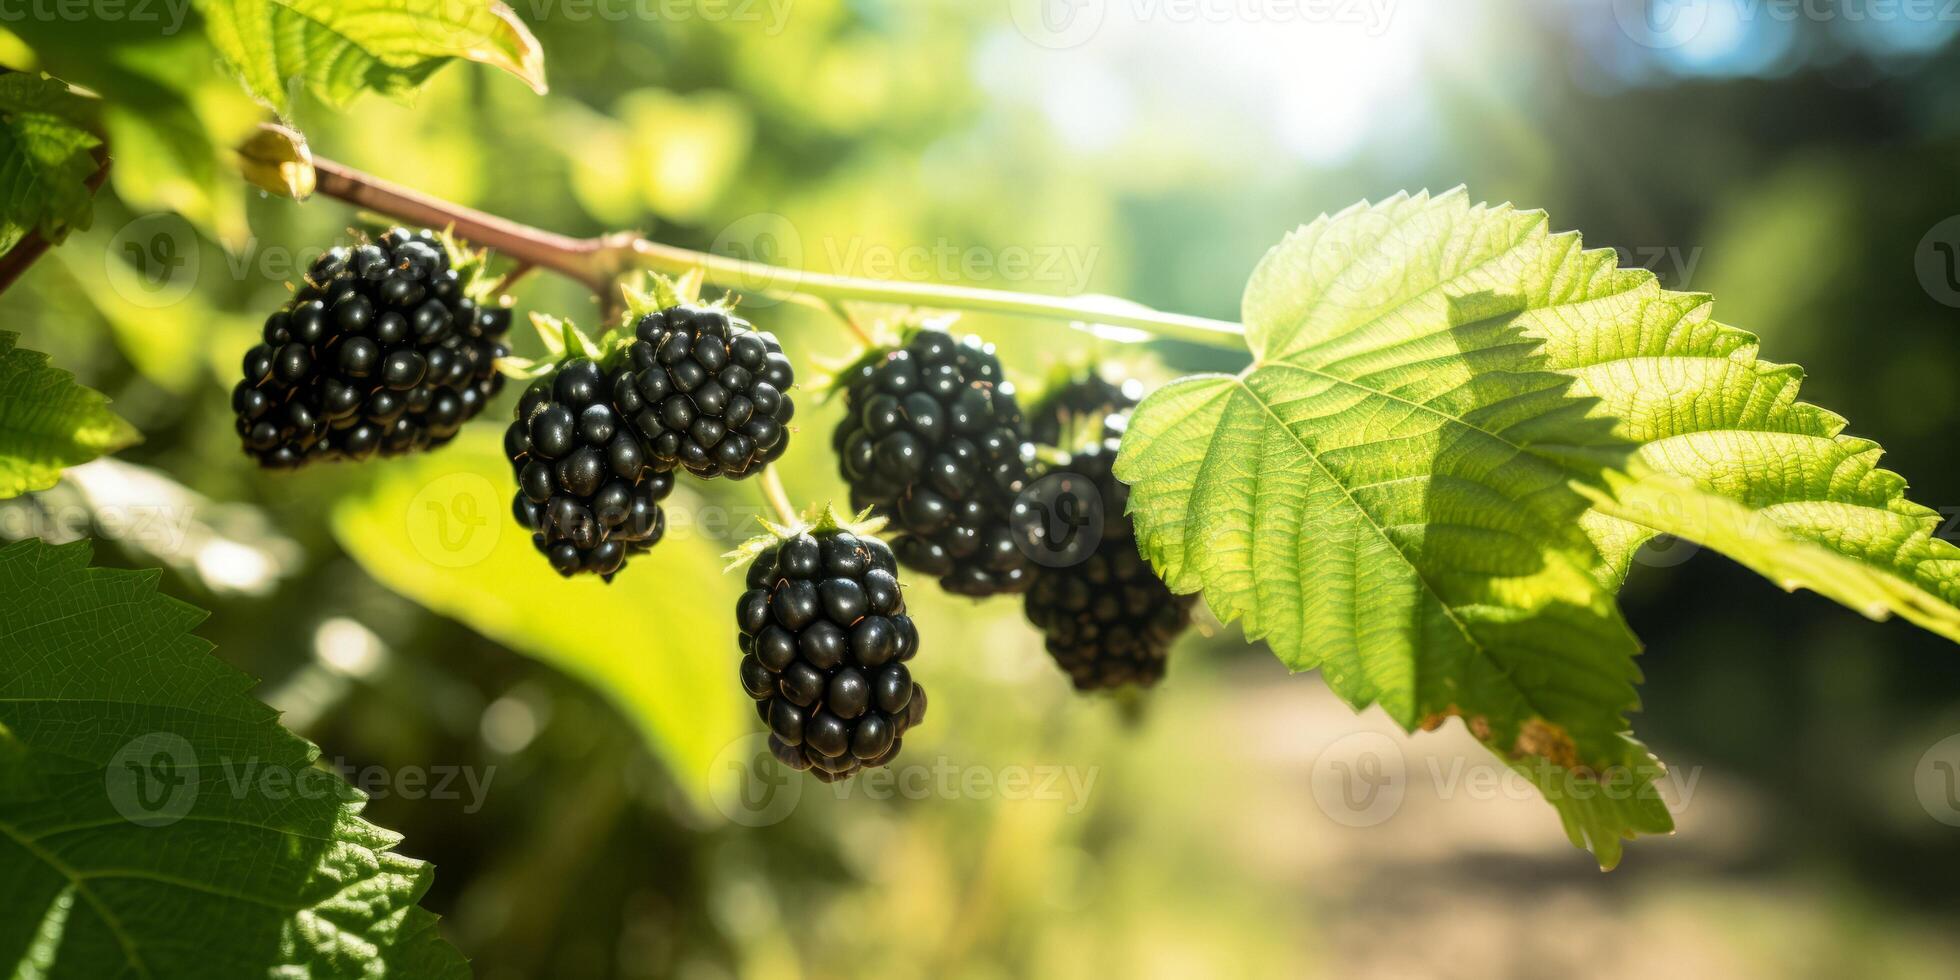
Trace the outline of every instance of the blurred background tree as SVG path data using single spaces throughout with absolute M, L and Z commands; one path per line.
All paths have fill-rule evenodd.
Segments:
M 748 730 L 723 621 L 736 589 L 710 572 L 761 509 L 750 488 L 718 486 L 676 497 L 677 534 L 605 593 L 593 582 L 525 600 L 464 590 L 502 566 L 428 579 L 403 572 L 402 502 L 470 453 L 492 454 L 499 409 L 443 463 L 263 475 L 236 449 L 226 398 L 238 357 L 307 257 L 360 219 L 343 206 L 253 197 L 237 240 L 219 210 L 186 208 L 188 268 L 117 247 L 132 227 L 177 220 L 102 200 L 95 223 L 10 293 L 10 330 L 113 397 L 147 442 L 51 491 L 0 506 L 0 534 L 118 534 L 93 522 L 149 479 L 169 481 L 192 522 L 180 536 L 124 532 L 99 561 L 172 568 L 167 590 L 215 610 L 202 630 L 307 737 L 347 767 L 470 766 L 488 786 L 453 800 L 379 796 L 367 812 L 439 869 L 429 905 L 483 976 L 1075 975 L 1100 966 L 1138 975 L 1431 974 L 1949 975 L 1959 901 L 1948 886 L 1960 832 L 1930 818 L 1913 793 L 1913 768 L 1932 744 L 1960 730 L 1960 664 L 1943 641 L 1899 623 L 1880 625 L 1681 546 L 1653 550 L 1624 593 L 1630 621 L 1646 642 L 1643 736 L 1678 768 L 1678 836 L 1640 844 L 1610 877 L 1566 845 L 1550 807 L 1453 778 L 1489 763 L 1461 729 L 1401 740 L 1407 798 L 1386 823 L 1351 828 L 1316 803 L 1315 765 L 1352 733 L 1393 731 L 1377 710 L 1359 716 L 1227 631 L 1187 638 L 1141 717 L 1071 695 L 1012 600 L 976 605 L 916 591 L 933 712 L 900 761 L 926 770 L 930 789 L 883 800 L 809 784 L 778 824 L 731 822 L 701 781 Z M 1043 28 L 1033 5 L 869 0 L 598 4 L 529 0 L 516 10 L 543 42 L 552 94 L 478 66 L 450 66 L 407 106 L 369 97 L 344 114 L 301 100 L 294 114 L 317 152 L 443 197 L 571 234 L 635 227 L 662 241 L 821 271 L 959 280 L 1035 292 L 1117 294 L 1164 309 L 1232 319 L 1247 270 L 1286 229 L 1321 212 L 1423 186 L 1538 207 L 1678 288 L 1713 291 L 1724 319 L 1761 334 L 1767 355 L 1811 368 L 1805 394 L 1883 442 L 1926 503 L 1960 502 L 1955 295 L 1915 272 L 1926 238 L 1960 207 L 1951 168 L 1960 144 L 1958 21 L 1698 0 L 1660 22 L 1617 0 L 1380 3 L 1315 17 L 1292 5 L 1079 4 L 1092 27 Z M 1060 362 L 1089 357 L 1151 377 L 1215 364 L 1216 353 L 1164 343 L 1140 353 L 1052 325 L 968 317 L 1032 387 Z M 796 307 L 747 303 L 749 318 L 782 334 L 804 379 L 848 358 L 854 341 L 831 319 Z M 784 477 L 799 500 L 841 492 L 823 443 L 838 410 L 807 395 Z M 518 288 L 519 305 L 594 321 L 597 308 L 577 287 L 535 275 Z M 963 777 L 1068 766 L 1057 798 L 960 787 Z M 0 36 L 0 64 L 34 67 L 24 47 Z M 191 284 L 163 303 L 136 281 Z

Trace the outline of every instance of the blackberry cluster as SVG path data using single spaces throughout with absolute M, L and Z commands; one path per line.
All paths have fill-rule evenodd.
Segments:
M 781 456 L 788 446 L 787 427 L 795 408 L 788 392 L 795 375 L 778 339 L 719 308 L 678 306 L 647 314 L 636 326 L 636 340 L 627 351 L 643 406 L 628 415 L 659 463 L 705 477 L 745 478 Z
M 1050 446 L 1067 446 L 1077 443 L 1077 430 L 1084 421 L 1102 426 L 1104 438 L 1113 435 L 1120 437 L 1121 424 L 1140 399 L 1141 384 L 1133 379 L 1120 383 L 1110 382 L 1091 372 L 1055 387 L 1029 413 L 1029 435 L 1036 444 Z
M 445 444 L 501 390 L 503 380 L 494 363 L 510 352 L 503 339 L 511 324 L 510 309 L 480 305 L 466 293 L 467 283 L 434 233 L 395 228 L 368 244 L 331 249 L 314 262 L 291 302 L 266 320 L 262 340 L 243 357 L 243 378 L 232 391 L 237 430 L 247 453 L 267 468 L 292 468 L 316 461 L 398 455 Z
M 1081 692 L 1130 685 L 1151 686 L 1163 677 L 1171 644 L 1189 626 L 1195 597 L 1174 595 L 1139 554 L 1133 523 L 1126 513 L 1129 489 L 1112 475 L 1120 437 L 1135 399 L 1133 389 L 1119 391 L 1114 408 L 1102 421 L 1097 442 L 1072 454 L 1065 470 L 1070 480 L 1081 479 L 1088 486 L 1072 491 L 1099 495 L 1104 522 L 1101 539 L 1092 553 L 1075 565 L 1037 569 L 1023 605 L 1028 619 L 1044 633 L 1047 650 Z M 1076 400 L 1091 397 L 1087 391 L 1076 392 Z
M 959 341 L 941 330 L 921 329 L 902 346 L 874 351 L 839 381 L 846 391 L 846 417 L 835 432 L 834 445 L 855 508 L 872 507 L 899 532 L 893 546 L 904 565 L 935 576 L 948 591 L 978 597 L 1022 591 L 1027 585 L 1029 564 L 1015 541 L 1009 519 L 1014 500 L 1028 478 L 1032 453 L 1022 412 L 992 346 L 972 336 Z
M 903 734 L 922 720 L 928 700 L 904 664 L 918 652 L 918 634 L 903 605 L 892 551 L 875 538 L 822 527 L 781 541 L 754 559 L 747 576 L 748 589 L 737 603 L 742 683 L 770 730 L 771 753 L 791 769 L 810 770 L 826 782 L 846 778 L 862 768 L 887 765 L 900 751 Z
M 513 505 L 518 522 L 533 532 L 533 542 L 562 576 L 594 572 L 609 581 L 631 554 L 650 549 L 665 532 L 664 514 L 658 504 L 674 489 L 673 473 L 657 464 L 626 418 L 644 407 L 632 371 L 622 366 L 608 373 L 594 360 L 581 357 L 566 361 L 551 377 L 540 379 L 525 391 L 504 443 L 519 486 Z

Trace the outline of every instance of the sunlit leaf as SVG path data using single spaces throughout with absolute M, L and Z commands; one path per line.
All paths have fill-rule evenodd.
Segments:
M 37 231 L 50 243 L 60 243 L 71 229 L 88 227 L 92 197 L 86 183 L 100 166 L 90 152 L 101 142 L 81 124 L 92 112 L 92 107 L 60 82 L 25 72 L 0 73 L 0 255 L 11 249 L 28 233 Z
M 464 58 L 511 72 L 539 92 L 545 91 L 542 53 L 535 38 L 507 6 L 494 0 L 197 0 L 211 39 L 253 95 L 283 114 L 291 111 L 291 84 L 299 81 L 329 105 L 344 106 L 366 90 L 399 96 L 412 91 L 451 58 Z
M 69 372 L 51 367 L 45 354 L 15 346 L 19 335 L 0 330 L 0 499 L 51 486 L 58 480 L 62 469 L 126 447 L 139 439 L 135 429 L 109 409 L 106 397 L 77 383 Z
M 1406 728 L 1432 727 L 1453 716 L 1547 793 L 1574 839 L 1611 866 L 1624 838 L 1672 826 L 1652 783 L 1662 770 L 1628 733 L 1637 647 L 1613 599 L 1634 550 L 1656 531 L 1681 534 L 1717 548 L 1788 587 L 1809 587 L 1873 616 L 1895 613 L 1954 637 L 1960 551 L 1933 537 L 1933 513 L 1903 501 L 1897 477 L 1874 468 L 1876 446 L 1838 436 L 1841 419 L 1795 401 L 1795 371 L 1755 361 L 1753 338 L 1707 319 L 1707 298 L 1662 292 L 1648 272 L 1616 269 L 1611 252 L 1584 252 L 1576 234 L 1548 234 L 1543 213 L 1471 205 L 1461 191 L 1361 206 L 1301 228 L 1272 250 L 1250 279 L 1243 310 L 1253 365 L 1237 376 L 1203 375 L 1163 387 L 1139 408 L 1120 460 L 1144 550 L 1175 589 L 1198 592 L 1296 669 L 1317 668 L 1351 705 L 1380 704 Z
M 230 245 L 242 245 L 247 233 L 244 217 L 244 184 L 238 180 L 232 150 L 255 126 L 263 112 L 218 66 L 214 51 L 199 31 L 177 29 L 169 18 L 133 19 L 23 18 L 7 25 L 31 44 L 47 72 L 102 96 L 100 119 L 112 159 L 110 178 L 118 196 L 135 209 L 176 211 Z
M 90 568 L 87 543 L 53 546 L 31 539 L 0 549 L 0 633 L 8 643 L 0 664 L 0 908 L 0 968 L 20 977 L 200 976 L 466 977 L 468 965 L 436 932 L 436 918 L 416 905 L 433 880 L 429 865 L 392 852 L 400 837 L 361 819 L 365 798 L 336 775 L 313 765 L 319 749 L 280 727 L 274 711 L 247 695 L 253 681 L 213 656 L 209 644 L 189 633 L 205 614 L 156 592 L 157 573 Z
M 333 514 L 335 537 L 370 575 L 406 597 L 592 685 L 619 706 L 706 814 L 709 764 L 719 752 L 750 731 L 754 718 L 736 682 L 731 613 L 740 591 L 739 576 L 724 575 L 721 556 L 734 539 L 716 535 L 697 499 L 679 489 L 666 504 L 670 531 L 652 551 L 634 558 L 610 585 L 591 575 L 565 580 L 554 573 L 510 514 L 515 484 L 493 426 L 471 426 L 454 444 L 426 457 L 389 463 L 368 496 L 348 499 Z

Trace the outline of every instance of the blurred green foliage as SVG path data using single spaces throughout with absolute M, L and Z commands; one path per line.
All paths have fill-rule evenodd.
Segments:
M 1346 828 L 1315 805 L 1314 760 L 1344 735 L 1388 729 L 1227 634 L 1190 637 L 1141 717 L 1070 695 L 1011 600 L 978 606 L 914 588 L 933 710 L 905 752 L 934 788 L 943 765 L 955 788 L 875 800 L 808 783 L 784 821 L 755 829 L 729 820 L 677 759 L 711 770 L 737 694 L 726 582 L 707 577 L 759 505 L 751 486 L 706 486 L 686 511 L 732 515 L 724 530 L 663 544 L 599 599 L 499 559 L 465 574 L 417 564 L 406 521 L 419 473 L 494 472 L 487 446 L 509 406 L 493 407 L 470 440 L 425 464 L 267 476 L 238 454 L 226 398 L 238 356 L 309 256 L 362 219 L 338 204 L 277 202 L 218 178 L 229 166 L 162 125 L 186 112 L 237 131 L 261 113 L 203 55 L 79 80 L 139 107 L 105 120 L 120 159 L 181 164 L 117 167 L 94 224 L 7 294 L 8 328 L 114 400 L 147 440 L 123 455 L 212 499 L 252 505 L 303 558 L 266 564 L 260 593 L 226 590 L 191 562 L 165 588 L 215 611 L 200 632 L 253 675 L 293 728 L 354 767 L 468 766 L 495 773 L 480 801 L 378 795 L 366 812 L 438 869 L 427 903 L 483 976 L 1074 975 L 1093 969 L 1162 976 L 1642 973 L 1940 975 L 1955 954 L 1949 874 L 1960 840 L 1914 799 L 1911 773 L 1928 746 L 1960 728 L 1960 665 L 1947 644 L 1899 623 L 1876 627 L 1816 597 L 1790 597 L 1718 558 L 1637 568 L 1624 596 L 1643 639 L 1647 741 L 1700 779 L 1677 838 L 1649 843 L 1606 879 L 1566 848 L 1552 812 L 1537 800 L 1438 798 L 1433 770 L 1481 751 L 1460 730 L 1406 741 L 1411 800 L 1385 825 Z M 1385 31 L 1165 24 L 1063 50 L 1029 42 L 1001 4 L 800 0 L 734 20 L 688 5 L 598 9 L 536 0 L 515 7 L 543 44 L 551 94 L 484 67 L 450 66 L 408 105 L 369 96 L 342 114 L 301 94 L 291 113 L 318 153 L 453 200 L 575 235 L 633 226 L 672 243 L 851 273 L 888 261 L 898 273 L 1047 292 L 1108 292 L 1180 312 L 1232 318 L 1247 270 L 1286 229 L 1324 210 L 1421 186 L 1540 206 L 1678 288 L 1712 289 L 1724 320 L 1763 334 L 1765 355 L 1812 368 L 1805 392 L 1882 441 L 1929 505 L 1960 501 L 1952 434 L 1956 315 L 1915 276 L 1913 256 L 1934 224 L 1960 209 L 1949 175 L 1960 140 L 1960 51 L 1860 48 L 1839 24 L 1756 25 L 1780 46 L 1767 68 L 1718 72 L 1628 40 L 1604 3 L 1410 4 Z M 1024 380 L 1084 356 L 1149 378 L 1221 364 L 1208 350 L 1106 343 L 1055 325 L 973 318 Z M 750 301 L 744 315 L 782 335 L 803 379 L 848 359 L 854 341 L 829 317 Z M 799 502 L 840 493 L 825 444 L 837 410 L 804 390 L 784 478 Z M 519 287 L 519 306 L 594 320 L 591 296 L 536 274 Z M 1009 799 L 1000 778 L 1050 765 L 1072 774 L 1084 798 Z M 64 500 L 50 493 L 0 510 L 6 535 L 58 530 Z M 143 549 L 103 544 L 98 561 L 155 565 Z M 20 28 L 53 70 L 63 44 Z M 0 38 L 0 63 L 32 68 L 14 38 Z M 461 588 L 497 578 L 480 609 Z

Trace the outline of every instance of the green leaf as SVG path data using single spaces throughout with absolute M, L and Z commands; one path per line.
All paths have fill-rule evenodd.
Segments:
M 250 93 L 283 115 L 292 111 L 289 84 L 298 79 L 327 104 L 342 108 L 367 89 L 398 97 L 411 93 L 450 58 L 459 57 L 496 67 L 516 75 L 541 94 L 545 89 L 542 53 L 535 38 L 507 6 L 494 0 L 197 0 L 210 37 Z
M 113 161 L 109 178 L 120 198 L 137 210 L 171 210 L 200 225 L 230 245 L 241 248 L 248 236 L 244 213 L 244 184 L 238 180 L 232 150 L 259 122 L 264 113 L 218 65 L 216 54 L 200 31 L 182 30 L 173 18 L 23 18 L 6 25 L 30 45 L 49 73 L 101 96 L 100 119 Z
M 1573 394 L 1600 400 L 1596 412 L 1615 420 L 1617 436 L 1639 443 L 1633 481 L 1616 478 L 1587 522 L 1616 582 L 1625 576 L 1639 547 L 1657 533 L 1669 533 L 1710 546 L 1791 590 L 1809 588 L 1878 621 L 1895 614 L 1940 635 L 1960 642 L 1960 547 L 1937 536 L 1944 517 L 1905 498 L 1905 479 L 1877 466 L 1882 451 L 1875 441 L 1844 435 L 1844 418 L 1798 399 L 1802 369 L 1759 360 L 1755 336 L 1712 320 L 1709 297 L 1661 290 L 1648 276 L 1613 294 L 1600 294 L 1600 303 L 1618 308 L 1612 316 L 1584 317 L 1545 337 L 1546 364 L 1574 379 Z
M 610 585 L 591 575 L 567 581 L 554 573 L 510 514 L 515 485 L 496 433 L 490 426 L 470 426 L 442 453 L 384 464 L 370 495 L 344 501 L 332 515 L 335 537 L 371 576 L 396 591 L 509 647 L 589 683 L 619 706 L 705 815 L 711 814 L 708 782 L 713 758 L 753 729 L 754 716 L 734 679 L 737 662 L 730 617 L 742 587 L 739 577 L 724 575 L 719 557 L 739 528 L 731 516 L 726 535 L 713 533 L 715 511 L 681 488 L 665 503 L 669 531 L 652 552 L 633 558 Z
M 0 255 L 10 250 L 28 233 L 38 231 L 49 243 L 60 244 L 71 229 L 88 227 L 93 197 L 87 183 L 100 166 L 90 152 L 101 142 L 80 124 L 91 115 L 91 105 L 59 81 L 33 74 L 16 72 L 0 74 Z
M 360 818 L 365 798 L 326 769 L 314 767 L 318 748 L 279 727 L 273 711 L 246 694 L 253 681 L 212 656 L 209 645 L 189 632 L 205 614 L 156 592 L 157 573 L 90 568 L 87 542 L 55 547 L 31 539 L 0 549 L 0 633 L 9 644 L 0 666 L 0 890 L 0 967 L 16 976 L 465 977 L 468 965 L 436 933 L 436 918 L 416 905 L 432 880 L 429 865 L 393 853 L 399 837 Z
M 1789 587 L 1807 586 L 1875 616 L 1895 612 L 1954 636 L 1956 549 L 1933 537 L 1933 514 L 1901 500 L 1899 479 L 1873 468 L 1877 447 L 1838 436 L 1842 420 L 1795 401 L 1795 370 L 1756 362 L 1753 338 L 1707 319 L 1707 298 L 1664 292 L 1645 271 L 1616 269 L 1611 252 L 1584 252 L 1576 234 L 1548 234 L 1543 213 L 1471 205 L 1462 191 L 1364 205 L 1302 227 L 1269 253 L 1249 281 L 1243 310 L 1253 365 L 1237 376 L 1199 376 L 1163 388 L 1139 407 L 1119 461 L 1144 550 L 1177 591 L 1201 591 L 1221 618 L 1239 617 L 1293 669 L 1321 668 L 1331 687 L 1356 708 L 1376 702 L 1408 729 L 1461 717 L 1482 742 L 1545 789 L 1573 838 L 1611 867 L 1625 838 L 1672 826 L 1653 786 L 1660 767 L 1628 733 L 1637 648 L 1613 601 L 1636 547 L 1658 531 L 1680 534 L 1721 550 Z
M 135 429 L 108 409 L 108 400 L 98 392 L 75 383 L 71 373 L 51 367 L 45 354 L 15 346 L 19 335 L 0 330 L 0 500 L 54 485 L 63 469 L 131 445 L 139 439 Z

